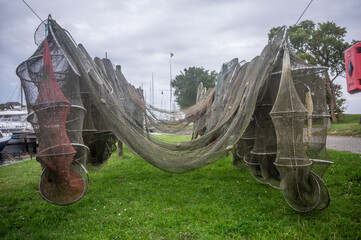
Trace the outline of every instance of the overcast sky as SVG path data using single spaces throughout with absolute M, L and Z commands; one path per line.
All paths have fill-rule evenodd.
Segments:
M 126 0 L 103 0 L 99 1 L 79 0 L 54 0 L 50 1 L 26 0 L 42 19 L 46 19 L 49 13 L 64 28 L 69 31 L 77 43 L 82 43 L 92 56 L 105 57 L 105 51 L 114 64 L 120 64 L 127 80 L 137 87 L 142 84 L 147 93 L 147 99 L 149 103 L 149 89 L 153 72 L 155 84 L 155 105 L 169 108 L 169 91 L 161 96 L 161 90 L 169 90 L 170 70 L 170 52 L 174 53 L 172 60 L 172 74 L 173 78 L 185 68 L 195 66 L 218 71 L 223 63 L 235 58 L 248 61 L 259 54 L 267 43 L 267 34 L 272 27 L 295 24 L 310 0 L 225 0 L 221 1 L 211 0 L 181 0 L 175 1 L 167 0 Z M 0 0 L 0 103 L 20 99 L 19 80 L 15 73 L 16 67 L 33 54 L 37 47 L 34 43 L 33 35 L 40 21 L 21 0 Z M 350 42 L 353 39 L 361 40 L 361 0 L 314 0 L 301 20 L 309 19 L 318 22 L 332 21 L 347 29 L 346 41 Z M 337 83 L 342 84 L 348 106 L 347 113 L 361 113 L 361 93 L 351 95 L 346 92 L 345 78 L 340 78 Z

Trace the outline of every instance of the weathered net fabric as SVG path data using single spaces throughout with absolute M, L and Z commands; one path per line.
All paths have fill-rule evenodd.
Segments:
M 66 85 L 66 82 L 57 81 L 54 73 L 52 61 L 59 67 L 55 69 L 59 80 L 65 80 L 58 73 L 62 65 L 66 63 L 57 52 L 52 60 L 47 39 L 40 45 L 38 50 L 43 49 L 43 54 L 37 51 L 30 59 L 19 66 L 17 72 L 23 76 L 22 81 L 25 88 L 29 90 L 29 86 L 36 86 L 38 91 L 27 92 L 28 107 L 30 107 L 31 112 L 28 118 L 33 125 L 39 142 L 39 149 L 36 158 L 41 164 L 44 170 L 40 182 L 40 192 L 45 199 L 51 202 L 62 205 L 73 203 L 83 197 L 87 189 L 88 178 L 85 169 L 80 166 L 76 160 L 73 164 L 73 159 L 80 161 L 84 161 L 82 144 L 77 144 L 82 141 L 78 134 L 81 133 L 83 112 L 81 106 L 79 111 L 71 110 L 71 105 L 69 101 L 63 94 L 58 85 Z M 77 102 L 75 96 L 67 95 L 73 102 Z
M 114 88 L 108 86 L 110 81 L 103 79 L 102 74 L 95 74 L 94 64 L 90 61 L 70 39 L 66 33 L 53 21 L 51 27 L 60 45 L 64 44 L 63 50 L 69 48 L 67 54 L 72 59 L 80 73 L 82 80 L 87 88 L 96 107 L 101 114 L 112 132 L 130 148 L 144 159 L 156 166 L 166 171 L 178 173 L 189 171 L 201 167 L 205 166 L 217 160 L 227 152 L 226 147 L 232 145 L 236 139 L 231 137 L 234 133 L 244 131 L 251 116 L 252 108 L 257 98 L 257 93 L 267 76 L 275 57 L 280 49 L 280 44 L 282 37 L 276 39 L 266 47 L 261 57 L 254 61 L 253 68 L 249 68 L 247 78 L 235 73 L 234 76 L 239 76 L 239 80 L 243 82 L 237 90 L 245 94 L 238 94 L 235 101 L 227 110 L 227 114 L 218 121 L 215 121 L 214 127 L 204 135 L 202 137 L 189 142 L 177 144 L 163 143 L 152 141 L 146 133 L 139 132 L 136 125 L 129 120 L 129 116 L 122 107 L 118 107 L 117 102 L 118 97 L 113 94 Z M 224 128 L 225 124 L 228 124 L 228 128 Z M 237 91 L 232 88 L 232 91 Z
M 209 91 L 204 87 L 203 86 L 202 82 L 198 85 L 196 102 L 197 106 L 199 102 L 204 101 L 205 103 L 203 108 L 199 109 L 198 108 L 196 119 L 198 119 L 194 122 L 192 134 L 192 139 L 196 139 L 199 135 L 203 135 L 205 133 L 206 127 L 207 121 L 208 123 L 209 115 L 208 117 L 214 98 L 215 88 L 213 88 Z
M 329 201 L 328 192 L 320 176 L 312 171 L 312 165 L 319 166 L 320 160 L 313 161 L 307 154 L 306 149 L 312 149 L 309 155 L 314 156 L 316 155 L 310 140 L 312 135 L 322 134 L 316 132 L 316 127 L 312 125 L 313 121 L 312 117 L 313 111 L 312 94 L 306 94 L 305 98 L 307 109 L 301 100 L 294 85 L 291 70 L 291 64 L 289 50 L 285 46 L 282 71 L 278 94 L 270 114 L 274 123 L 277 135 L 277 158 L 274 165 L 276 165 L 281 177 L 281 188 L 286 201 L 296 210 L 305 212 L 314 209 L 322 209 L 328 205 Z M 309 116 L 306 127 L 305 121 L 308 114 Z M 327 168 L 329 162 L 323 165 Z M 309 144 L 305 146 L 304 140 Z M 303 137 L 306 130 L 306 138 Z
M 144 101 L 142 90 L 131 85 L 122 74 L 120 66 L 116 66 L 108 59 L 91 58 L 82 44 L 77 45 L 70 35 L 50 18 L 45 22 L 48 29 L 47 38 L 59 87 L 71 104 L 65 127 L 71 143 L 77 153 L 69 169 L 80 172 L 83 165 L 89 170 L 96 171 L 102 168 L 113 151 L 116 140 L 120 140 L 135 153 L 151 164 L 167 172 L 182 173 L 206 166 L 218 160 L 232 149 L 234 165 L 239 165 L 243 160 L 249 168 L 251 173 L 257 180 L 282 190 L 287 202 L 298 211 L 308 211 L 314 209 L 322 209 L 328 206 L 329 198 L 327 187 L 321 179 L 329 163 L 325 146 L 327 117 L 325 105 L 324 83 L 325 69 L 309 66 L 292 54 L 289 58 L 286 36 L 286 29 L 282 28 L 276 36 L 269 42 L 260 55 L 248 62 L 239 63 L 238 58 L 223 64 L 214 89 L 208 90 L 200 87 L 196 105 L 177 113 L 155 108 Z M 17 72 L 24 85 L 29 111 L 33 110 L 39 90 L 42 62 L 42 41 L 35 41 L 40 45 L 34 55 L 18 67 Z M 150 127 L 165 132 L 176 132 L 193 123 L 194 125 L 192 140 L 185 142 L 167 142 L 150 135 Z M 39 139 L 48 138 L 43 134 L 36 114 L 31 114 L 30 118 Z M 288 133 L 279 127 L 284 124 L 291 124 Z M 290 100 L 298 105 L 281 105 Z M 170 121 L 163 121 L 164 114 L 168 114 Z M 44 36 L 39 29 L 34 36 Z M 290 96 L 287 89 L 293 89 Z M 294 84 L 289 78 L 294 77 Z M 56 199 L 55 203 L 62 204 Z M 285 113 L 286 118 L 280 114 Z M 175 120 L 174 115 L 179 115 Z
M 327 208 L 330 200 L 329 193 L 322 177 L 330 164 L 325 146 L 326 140 L 328 115 L 327 110 L 325 92 L 325 79 L 327 72 L 327 68 L 311 66 L 302 61 L 285 46 L 286 57 L 277 59 L 282 64 L 276 63 L 264 92 L 259 95 L 259 100 L 254 113 L 255 121 L 255 126 L 250 124 L 240 141 L 236 144 L 233 153 L 232 163 L 237 167 L 242 167 L 240 161 L 243 160 L 249 167 L 251 174 L 259 181 L 270 185 L 275 188 L 281 189 L 287 202 L 295 209 L 299 211 L 309 211 L 313 209 L 321 210 Z M 273 125 L 270 119 L 268 112 L 272 115 Z
M 244 166 L 243 162 L 247 164 L 251 173 L 256 179 L 256 180 L 259 179 L 255 176 L 262 176 L 256 172 L 260 170 L 258 162 L 254 159 L 252 154 L 251 153 L 252 150 L 254 145 L 255 139 L 255 123 L 254 118 L 252 118 L 249 124 L 244 133 L 239 141 L 235 143 L 234 147 L 232 150 L 232 157 L 231 161 L 234 166 L 240 169 L 245 169 Z

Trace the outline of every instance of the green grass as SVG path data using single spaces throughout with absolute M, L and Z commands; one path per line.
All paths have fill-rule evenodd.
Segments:
M 343 114 L 344 120 L 336 123 L 331 123 L 331 127 L 328 131 L 328 135 L 333 135 L 350 136 L 361 137 L 361 125 L 359 125 L 361 114 Z
M 155 135 L 152 137 L 156 138 L 163 139 L 161 140 L 172 142 L 178 142 L 187 141 L 191 140 L 191 135 Z
M 40 165 L 34 160 L 0 168 L 0 239 L 212 239 L 361 239 L 361 155 L 344 152 L 329 151 L 331 159 L 335 162 L 326 173 L 324 178 L 330 190 L 332 200 L 330 207 L 323 211 L 314 211 L 304 214 L 296 212 L 288 206 L 279 190 L 275 190 L 254 180 L 248 171 L 234 168 L 230 162 L 230 158 L 224 158 L 212 165 L 189 173 L 177 175 L 166 173 L 152 166 L 125 149 L 125 156 L 119 159 L 115 153 L 101 172 L 90 174 L 90 186 L 87 194 L 81 201 L 69 206 L 57 206 L 43 201 L 38 192 L 38 183 L 41 172 Z

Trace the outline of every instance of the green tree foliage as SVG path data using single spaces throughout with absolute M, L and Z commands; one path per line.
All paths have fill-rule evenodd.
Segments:
M 196 103 L 197 89 L 199 84 L 202 82 L 204 87 L 211 88 L 215 86 L 217 74 L 215 71 L 210 72 L 202 67 L 189 67 L 188 69 L 184 69 L 184 72 L 181 71 L 181 74 L 176 76 L 173 82 L 173 86 L 175 89 L 174 95 L 178 97 L 176 100 L 180 107 L 183 109 L 193 105 Z
M 329 68 L 329 73 L 331 77 L 326 80 L 327 99 L 330 112 L 333 121 L 337 123 L 336 112 L 338 115 L 339 120 L 342 120 L 342 112 L 347 107 L 344 105 L 345 99 L 342 98 L 341 85 L 334 83 L 335 79 L 340 76 L 344 77 L 345 69 L 343 52 L 352 44 L 347 43 L 344 38 L 347 32 L 346 28 L 338 26 L 333 22 L 319 23 L 316 25 L 312 20 L 306 20 L 301 22 L 297 25 L 293 25 L 288 28 L 288 33 L 291 46 L 300 58 L 311 64 L 316 65 L 324 66 Z M 280 27 L 273 27 L 268 35 L 269 39 L 271 39 Z

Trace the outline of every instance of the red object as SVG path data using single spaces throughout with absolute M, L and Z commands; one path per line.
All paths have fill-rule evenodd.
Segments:
M 76 153 L 67 136 L 65 125 L 66 119 L 71 106 L 70 102 L 66 98 L 61 91 L 57 82 L 56 82 L 51 59 L 50 51 L 47 40 L 44 40 L 43 57 L 43 75 L 39 87 L 39 92 L 36 100 L 33 109 L 37 116 L 41 133 L 39 137 L 39 149 L 36 158 L 49 173 L 53 177 L 52 182 L 59 185 L 70 185 L 71 181 L 70 170 L 69 171 L 70 165 Z
M 68 138 L 65 125 L 68 113 L 72 105 L 63 94 L 56 80 L 52 64 L 49 46 L 47 40 L 44 40 L 43 53 L 43 68 L 42 79 L 38 87 L 38 95 L 33 108 L 38 120 L 40 131 L 38 138 L 39 142 L 39 147 L 36 159 L 40 162 L 44 169 L 40 183 L 40 193 L 46 200 L 59 205 L 65 205 L 73 203 L 84 196 L 85 183 L 83 177 L 75 170 L 70 168 L 76 153 Z
M 361 42 L 359 42 L 349 48 L 344 52 L 345 62 L 346 77 L 347 83 L 347 91 L 351 94 L 358 93 L 356 92 L 361 92 Z

